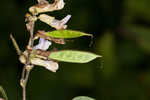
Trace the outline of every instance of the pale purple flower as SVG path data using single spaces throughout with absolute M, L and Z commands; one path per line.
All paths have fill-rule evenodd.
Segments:
M 49 47 L 51 44 L 51 42 L 47 40 L 43 39 L 45 38 L 40 38 L 39 41 L 39 43 L 35 46 L 32 48 L 36 50 L 38 49 L 46 51 Z

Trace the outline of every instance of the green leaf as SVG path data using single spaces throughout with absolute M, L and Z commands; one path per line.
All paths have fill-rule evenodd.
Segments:
M 0 92 L 5 99 L 6 100 L 8 100 L 8 98 L 5 91 L 1 85 L 0 87 Z
M 91 61 L 98 57 L 102 57 L 101 56 L 88 52 L 78 51 L 68 50 L 64 50 L 62 51 L 58 51 L 50 53 L 49 58 L 54 60 L 66 62 L 79 63 L 86 63 Z
M 87 34 L 79 31 L 67 30 L 54 30 L 56 31 L 49 32 L 48 31 L 46 35 L 54 38 L 75 38 L 83 36 L 93 36 L 91 34 Z
M 84 96 L 81 96 L 73 98 L 73 100 L 96 100 L 90 97 Z

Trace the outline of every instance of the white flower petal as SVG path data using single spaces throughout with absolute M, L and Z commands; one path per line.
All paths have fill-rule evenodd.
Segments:
M 64 19 L 61 20 L 61 24 L 63 25 L 67 23 L 71 17 L 71 15 L 67 15 Z
M 45 68 L 53 72 L 56 72 L 58 69 L 58 63 L 57 62 L 49 61 L 44 62 L 47 63 L 47 67 L 46 65 Z
M 66 29 L 67 27 L 67 25 L 65 25 L 69 20 L 71 17 L 71 15 L 67 15 L 64 19 L 60 20 L 54 19 L 50 24 L 51 26 L 57 29 Z
M 56 18 L 45 14 L 41 14 L 38 18 L 39 19 L 43 22 L 51 26 L 52 27 L 58 29 L 56 30 L 62 29 L 66 29 L 67 27 L 67 25 L 65 25 L 69 20 L 71 17 L 71 15 L 67 15 L 66 17 L 61 20 L 54 19 Z
M 62 9 L 63 8 L 65 4 L 63 0 L 59 0 L 57 4 L 57 8 L 60 9 Z
M 49 70 L 53 72 L 56 72 L 57 71 L 59 67 L 57 62 L 47 60 L 43 60 L 39 58 L 32 58 L 31 61 L 32 64 L 44 67 Z

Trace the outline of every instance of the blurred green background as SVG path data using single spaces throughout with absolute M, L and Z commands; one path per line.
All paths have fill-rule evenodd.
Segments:
M 79 38 L 67 43 L 67 45 L 58 45 L 54 44 L 54 46 L 61 50 L 62 49 L 71 49 L 87 51 L 93 52 L 101 55 L 104 57 L 101 59 L 97 59 L 89 63 L 85 64 L 59 63 L 60 67 L 57 73 L 53 73 L 41 67 L 37 66 L 34 69 L 31 74 L 27 90 L 27 96 L 28 100 L 71 100 L 73 97 L 83 95 L 92 97 L 98 100 L 150 100 L 150 5 L 150 0 L 81 0 L 65 0 L 66 4 L 64 9 L 60 11 L 56 11 L 48 14 L 55 16 L 57 19 L 61 19 L 68 14 L 72 14 L 72 17 L 68 24 L 68 29 L 77 30 L 93 34 L 94 38 L 92 47 L 89 47 L 91 39 L 86 37 Z M 6 91 L 8 95 L 9 100 L 21 100 L 22 92 L 21 88 L 19 85 L 19 81 L 23 65 L 18 61 L 18 57 L 9 37 L 9 34 L 12 33 L 16 39 L 22 50 L 24 50 L 27 44 L 29 35 L 25 28 L 24 16 L 27 11 L 29 7 L 36 3 L 36 0 L 1 0 L 0 7 L 0 85 L 2 85 Z M 51 30 L 51 28 L 45 24 L 38 21 L 36 24 L 36 31 L 38 29 Z M 53 2 L 52 0 L 48 1 Z

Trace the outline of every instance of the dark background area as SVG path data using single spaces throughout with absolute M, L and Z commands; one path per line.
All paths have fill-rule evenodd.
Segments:
M 88 33 L 93 34 L 94 38 L 92 47 L 89 47 L 91 39 L 87 37 L 83 37 L 75 39 L 64 46 L 53 44 L 59 49 L 71 49 L 87 51 L 93 52 L 99 54 L 103 56 L 103 58 L 95 60 L 86 64 L 59 63 L 60 67 L 57 73 L 53 73 L 41 67 L 37 66 L 32 71 L 29 81 L 27 91 L 27 96 L 28 100 L 71 100 L 73 97 L 83 95 L 92 97 L 98 100 L 150 100 L 150 40 L 150 0 L 82 0 L 65 0 L 66 5 L 64 9 L 59 11 L 48 13 L 49 14 L 56 17 L 57 19 L 61 19 L 68 14 L 72 15 L 71 19 L 68 23 L 68 29 L 79 30 Z M 0 85 L 2 85 L 6 91 L 8 96 L 9 100 L 21 100 L 22 95 L 22 91 L 19 82 L 23 65 L 18 61 L 18 57 L 9 37 L 9 34 L 12 33 L 16 39 L 21 49 L 24 51 L 28 41 L 29 34 L 26 30 L 25 26 L 24 17 L 29 7 L 36 3 L 36 0 L 1 0 L 0 7 Z M 36 24 L 36 30 L 38 29 L 51 30 L 51 28 L 45 24 L 38 21 Z

